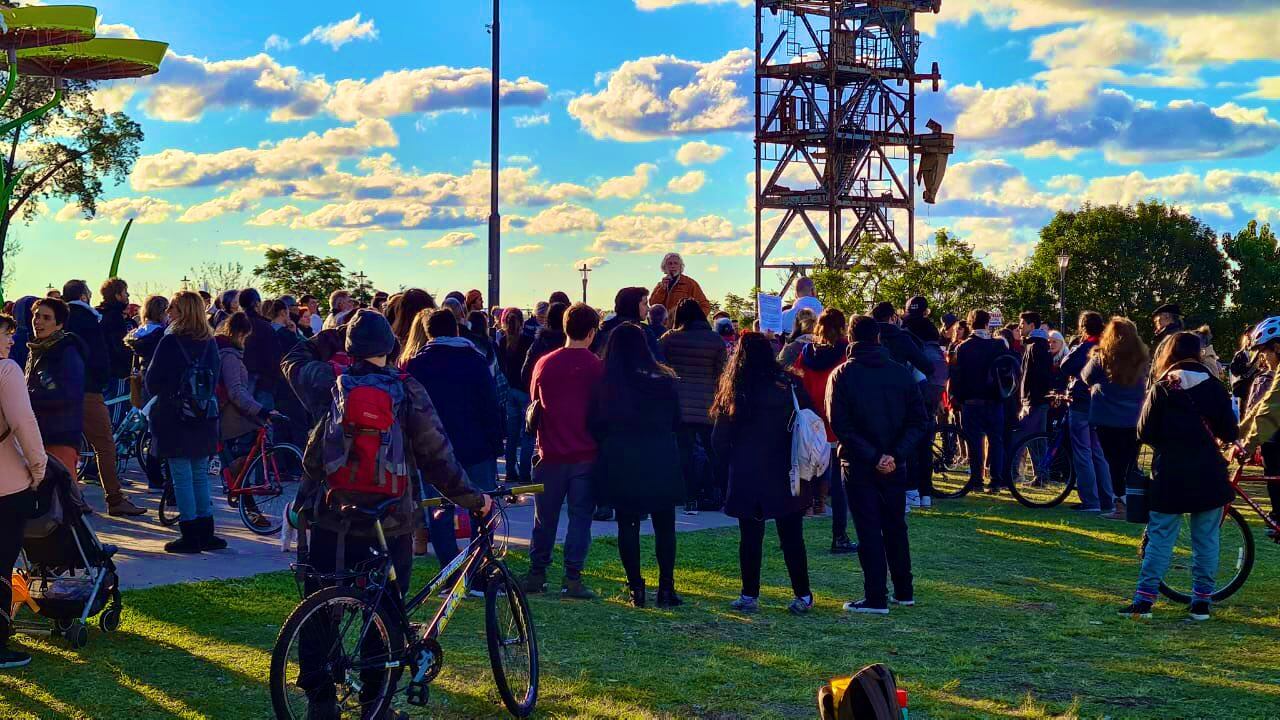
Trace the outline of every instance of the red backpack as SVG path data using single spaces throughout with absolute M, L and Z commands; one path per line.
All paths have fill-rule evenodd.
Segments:
M 333 404 L 324 429 L 324 462 L 326 499 L 331 503 L 373 504 L 389 497 L 401 496 L 408 490 L 410 481 L 403 432 L 399 421 L 400 411 L 407 398 L 402 375 L 377 373 L 355 376 L 345 372 L 337 377 L 333 393 Z

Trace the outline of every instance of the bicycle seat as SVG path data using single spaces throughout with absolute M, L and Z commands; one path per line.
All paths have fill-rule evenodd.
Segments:
M 391 509 L 401 502 L 402 498 L 398 497 L 393 497 L 385 500 L 372 507 L 368 506 L 352 504 L 345 504 L 339 505 L 338 510 L 339 514 L 346 516 L 354 515 L 363 517 L 380 519 L 386 516 Z

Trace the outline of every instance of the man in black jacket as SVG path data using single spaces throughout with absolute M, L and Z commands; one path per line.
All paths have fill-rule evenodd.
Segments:
M 101 316 L 100 326 L 107 352 L 109 363 L 109 375 L 111 380 L 123 380 L 129 378 L 134 354 L 124 345 L 124 339 L 137 325 L 125 315 L 130 299 L 127 282 L 119 278 L 111 278 L 103 283 L 101 290 L 102 303 L 97 308 Z
M 894 604 L 914 605 L 908 533 L 905 518 L 906 464 L 922 437 L 928 422 L 919 385 L 910 369 L 893 361 L 880 340 L 880 327 L 873 318 L 861 317 L 854 322 L 854 344 L 850 346 L 849 361 L 835 370 L 828 382 L 827 403 L 832 429 L 839 442 L 838 455 L 859 543 L 859 559 L 864 575 L 864 599 L 844 604 L 845 611 L 887 615 L 886 564 L 894 585 Z
M 65 330 L 77 336 L 83 341 L 88 353 L 85 362 L 85 385 L 83 423 L 83 432 L 95 454 L 98 473 L 107 498 L 109 516 L 138 516 L 147 514 L 145 510 L 136 506 L 123 496 L 117 470 L 116 450 L 109 411 L 105 404 L 103 394 L 111 378 L 111 359 L 100 322 L 100 313 L 90 305 L 91 293 L 86 282 L 82 280 L 71 280 L 64 284 L 62 295 L 67 301 L 70 311 Z
M 1053 358 L 1049 346 L 1047 333 L 1040 328 L 1041 318 L 1038 312 L 1028 311 L 1020 314 L 1019 329 L 1024 345 L 1019 391 L 1021 402 L 1021 411 L 1017 432 L 1018 436 L 1029 433 L 1045 432 L 1049 400 L 1047 396 L 1053 387 Z
M 1004 434 L 1005 424 L 1004 399 L 993 381 L 993 368 L 1001 356 L 1013 356 L 1012 352 L 1002 339 L 993 339 L 988 332 L 990 316 L 986 310 L 973 310 L 967 317 L 974 334 L 958 346 L 950 380 L 950 394 L 954 403 L 961 406 L 962 429 L 968 446 L 970 463 L 970 490 L 981 489 L 986 457 L 986 441 L 989 445 L 991 474 L 989 490 L 993 492 L 1008 485 L 1006 475 Z
M 871 316 L 879 325 L 880 344 L 886 349 L 894 361 L 914 368 L 927 378 L 934 371 L 934 366 L 924 352 L 922 342 L 910 333 L 903 331 L 900 325 L 901 321 L 893 304 L 889 302 L 880 302 L 872 309 Z

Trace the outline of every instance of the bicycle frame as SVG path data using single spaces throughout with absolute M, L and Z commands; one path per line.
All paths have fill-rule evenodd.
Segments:
M 253 445 L 246 456 L 238 475 L 231 478 L 231 482 L 227 486 L 227 497 L 250 495 L 277 495 L 281 489 L 278 485 L 279 469 L 275 466 L 276 460 L 274 455 L 268 455 L 267 450 L 272 445 L 269 441 L 270 425 L 263 425 L 258 431 Z M 245 478 L 249 469 L 260 456 L 266 457 L 271 466 L 266 474 L 268 478 L 267 483 L 247 489 L 243 487 Z M 230 467 L 224 467 L 224 471 L 230 476 Z
M 1230 482 L 1237 496 L 1245 502 L 1263 520 L 1264 524 L 1276 533 L 1274 540 L 1280 544 L 1280 523 L 1273 519 L 1270 514 L 1265 511 L 1258 502 L 1246 492 L 1241 483 L 1246 482 L 1280 482 L 1280 477 L 1245 475 L 1247 464 L 1242 462 L 1231 477 Z M 1226 508 L 1223 509 L 1224 519 L 1226 514 Z

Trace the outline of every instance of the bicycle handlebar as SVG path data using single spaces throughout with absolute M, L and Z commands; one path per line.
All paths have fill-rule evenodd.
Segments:
M 500 487 L 491 491 L 481 491 L 479 494 L 497 498 L 506 498 L 521 495 L 541 494 L 544 490 L 544 484 L 531 484 L 522 486 Z M 455 504 L 447 498 L 438 497 L 420 501 L 419 506 L 423 508 L 430 508 L 441 507 Z

